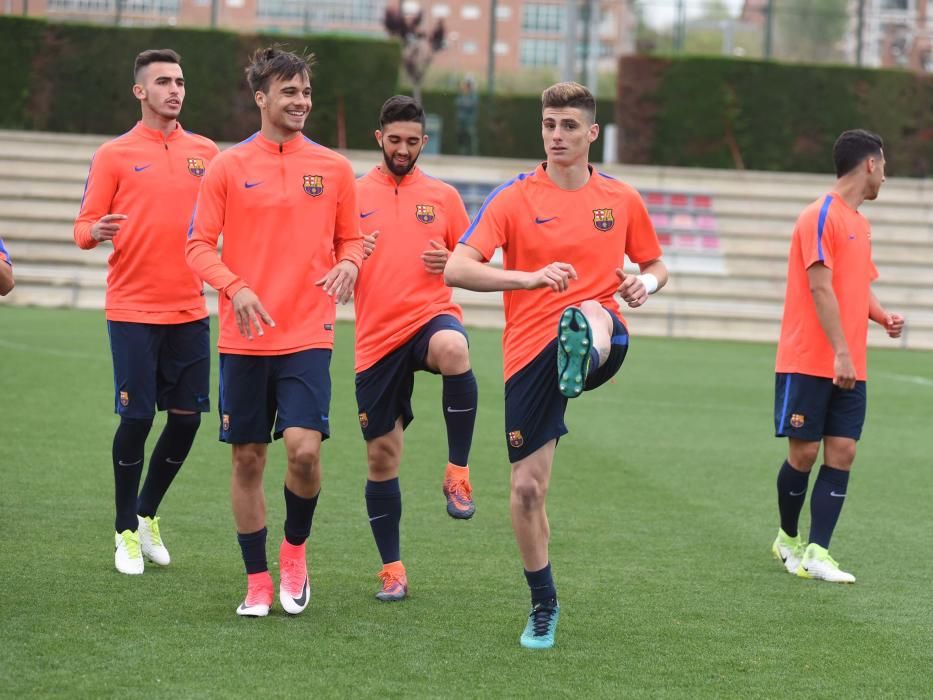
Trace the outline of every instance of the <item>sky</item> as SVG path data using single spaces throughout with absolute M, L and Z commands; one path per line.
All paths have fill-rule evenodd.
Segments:
M 652 26 L 657 27 L 670 26 L 674 20 L 679 0 L 638 0 L 638 4 L 644 7 L 646 22 Z M 701 15 L 704 7 L 708 4 L 709 0 L 684 0 L 688 17 Z M 738 15 L 744 3 L 743 0 L 723 0 L 724 4 L 731 10 L 734 15 Z

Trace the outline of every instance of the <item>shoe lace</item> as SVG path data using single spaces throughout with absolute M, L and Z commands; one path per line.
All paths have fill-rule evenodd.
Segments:
M 460 502 L 466 502 L 471 500 L 472 490 L 470 482 L 464 479 L 450 479 L 448 482 L 448 493 Z
M 551 605 L 544 603 L 537 603 L 532 609 L 529 615 L 532 625 L 532 629 L 535 636 L 544 636 L 548 634 L 556 608 Z
M 395 586 L 403 587 L 404 585 L 401 576 L 394 571 L 385 569 L 380 571 L 378 575 L 382 582 L 382 586 L 383 590 L 388 590 Z
M 159 517 L 152 517 L 149 521 L 150 540 L 153 545 L 158 546 L 162 545 L 162 543 L 159 526 Z
M 121 535 L 122 540 L 128 556 L 129 558 L 134 559 L 141 557 L 140 543 L 138 533 L 135 532 L 136 536 L 131 535 Z
M 300 558 L 284 558 L 281 563 L 281 576 L 285 585 L 286 589 L 291 590 L 304 582 L 304 578 L 307 572 L 306 563 Z

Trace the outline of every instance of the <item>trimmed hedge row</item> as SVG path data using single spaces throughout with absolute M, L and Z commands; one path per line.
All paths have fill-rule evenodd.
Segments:
M 143 49 L 170 47 L 182 54 L 188 93 L 181 121 L 186 128 L 217 140 L 238 141 L 259 128 L 259 115 L 242 72 L 253 49 L 274 43 L 296 50 L 309 49 L 317 55 L 317 63 L 313 69 L 313 99 L 319 108 L 312 110 L 307 133 L 316 140 L 329 146 L 338 145 L 338 114 L 343 116 L 347 148 L 370 147 L 372 127 L 384 99 L 396 91 L 400 55 L 397 43 L 372 39 L 320 36 L 304 37 L 239 35 L 227 32 L 168 28 L 115 28 L 74 24 L 52 24 L 39 20 L 0 16 L 0 58 L 9 76 L 0 89 L 0 128 L 111 134 L 122 133 L 139 118 L 139 105 L 131 94 L 133 58 Z
M 831 145 L 842 130 L 864 127 L 882 134 L 890 174 L 921 177 L 933 175 L 933 77 L 897 71 L 821 66 L 811 66 L 697 57 L 671 60 L 638 56 L 621 59 L 616 121 L 621 127 L 620 158 L 622 162 L 704 167 L 811 172 L 832 172 Z

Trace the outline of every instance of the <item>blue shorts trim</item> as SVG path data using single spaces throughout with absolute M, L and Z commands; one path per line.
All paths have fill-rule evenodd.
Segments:
M 285 355 L 265 356 L 220 353 L 220 389 L 219 393 L 220 441 L 232 444 L 268 443 L 281 437 L 287 428 L 294 427 L 317 430 L 325 440 L 330 436 L 329 409 L 331 394 L 330 363 L 332 351 L 328 349 L 310 349 Z
M 441 314 L 428 321 L 410 339 L 370 367 L 356 375 L 356 395 L 358 407 L 358 418 L 364 439 L 368 441 L 389 433 L 393 430 L 398 419 L 402 420 L 403 429 L 407 427 L 414 418 L 411 401 L 414 385 L 414 374 L 419 371 L 435 372 L 427 367 L 426 361 L 430 340 L 439 331 L 452 330 L 462 333 L 468 342 L 466 330 L 457 318 L 448 314 Z
M 569 432 L 564 419 L 568 399 L 562 395 L 559 389 L 557 366 L 557 342 L 556 338 L 529 363 L 509 378 L 505 385 L 505 431 L 510 463 L 514 463 L 527 457 L 552 440 L 558 440 Z M 584 391 L 595 389 L 608 381 L 617 374 L 625 359 L 630 344 L 627 330 L 619 318 L 607 308 L 613 320 L 613 330 L 609 355 L 603 365 L 590 373 L 584 384 Z
M 177 409 L 198 412 L 210 412 L 209 392 L 210 374 L 210 327 L 208 317 L 195 321 L 178 324 L 155 324 L 115 321 L 107 321 L 108 332 L 113 362 L 114 388 L 114 411 L 121 417 L 144 420 L 153 419 L 156 410 Z
M 844 390 L 834 385 L 832 379 L 797 373 L 775 373 L 774 421 L 776 437 L 785 437 L 814 442 L 820 441 L 826 436 L 860 439 L 865 419 L 867 406 L 867 387 L 865 381 L 858 381 L 852 390 Z

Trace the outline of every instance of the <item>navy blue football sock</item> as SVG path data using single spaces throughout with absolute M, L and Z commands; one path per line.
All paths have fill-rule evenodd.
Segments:
M 821 467 L 812 492 L 810 501 L 811 523 L 809 541 L 822 547 L 828 549 L 831 538 L 845 500 L 849 475 L 848 471 L 836 469 L 824 464 Z
M 310 535 L 313 517 L 320 493 L 311 498 L 303 498 L 293 493 L 285 485 L 284 490 L 286 509 L 286 519 L 284 525 L 285 540 L 293 546 L 300 546 L 307 540 Z
M 780 516 L 781 528 L 789 537 L 795 537 L 798 533 L 798 527 L 799 515 L 805 501 L 809 477 L 810 473 L 796 470 L 785 460 L 780 469 L 777 479 L 778 505 Z
M 191 448 L 201 421 L 201 414 L 183 414 L 169 413 L 166 424 L 152 453 L 145 481 L 139 495 L 137 513 L 144 517 L 154 517 L 161 502 L 187 456 Z
M 447 431 L 449 454 L 448 461 L 452 464 L 463 467 L 467 466 L 474 430 L 478 401 L 478 389 L 476 379 L 471 369 L 459 375 L 444 376 L 442 393 L 443 407 Z
M 525 577 L 531 592 L 532 605 L 552 599 L 556 599 L 557 594 L 552 575 L 550 561 L 545 567 L 537 571 L 531 572 L 524 570 Z
M 587 371 L 587 376 L 591 375 L 594 372 L 600 367 L 599 356 L 599 352 L 595 347 L 591 347 L 589 353 L 590 359 Z M 607 357 L 608 359 L 608 352 Z
M 116 508 L 115 529 L 118 533 L 127 530 L 136 531 L 138 527 L 137 512 L 137 496 L 143 467 L 145 442 L 152 425 L 152 419 L 138 419 L 122 418 L 114 436 L 112 454 L 115 488 L 115 504 Z
M 268 570 L 266 554 L 266 546 L 267 530 L 265 527 L 260 530 L 252 533 L 237 533 L 237 537 L 240 547 L 247 574 L 252 574 L 261 573 Z
M 400 522 L 402 511 L 402 503 L 398 477 L 380 482 L 367 480 L 365 490 L 365 497 L 370 526 L 383 564 L 400 561 Z

